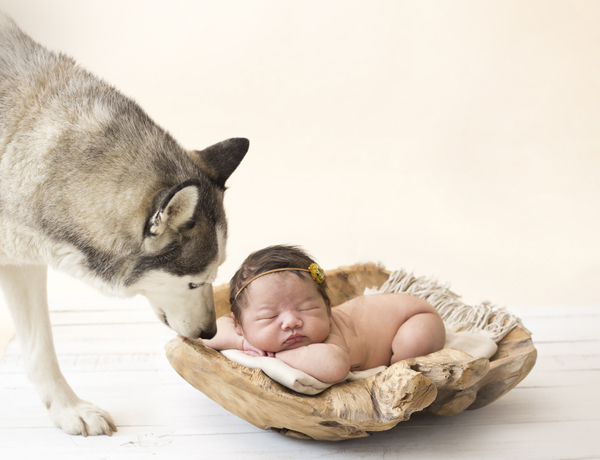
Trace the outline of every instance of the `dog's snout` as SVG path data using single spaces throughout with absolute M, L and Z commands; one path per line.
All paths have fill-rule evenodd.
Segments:
M 216 334 L 216 329 L 212 330 L 212 329 L 210 330 L 202 331 L 200 335 L 200 338 L 208 340 L 213 338 Z

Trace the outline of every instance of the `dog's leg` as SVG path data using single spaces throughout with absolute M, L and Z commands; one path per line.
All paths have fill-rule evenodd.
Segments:
M 87 435 L 111 434 L 116 428 L 109 414 L 105 411 L 88 402 L 81 400 L 70 387 L 60 370 L 54 347 L 47 302 L 47 266 L 30 266 L 0 266 L 0 282 L 15 324 L 16 333 L 21 345 L 27 375 L 34 384 L 54 423 L 67 433 Z

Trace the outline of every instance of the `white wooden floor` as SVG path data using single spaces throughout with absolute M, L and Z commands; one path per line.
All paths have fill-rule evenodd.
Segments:
M 64 374 L 81 397 L 94 402 L 112 414 L 120 430 L 112 437 L 79 437 L 66 435 L 52 425 L 33 388 L 23 373 L 18 343 L 11 342 L 0 364 L 0 459 L 172 459 L 176 458 L 231 459 L 367 459 L 371 458 L 452 459 L 600 459 L 600 339 L 600 307 L 546 307 L 514 309 L 532 332 L 539 355 L 537 363 L 530 375 L 510 393 L 487 407 L 446 418 L 426 415 L 416 416 L 392 430 L 363 439 L 334 443 L 297 440 L 261 430 L 232 415 L 186 383 L 172 370 L 165 357 L 163 346 L 174 334 L 158 322 L 144 300 L 117 300 L 105 298 L 51 305 L 57 351 Z

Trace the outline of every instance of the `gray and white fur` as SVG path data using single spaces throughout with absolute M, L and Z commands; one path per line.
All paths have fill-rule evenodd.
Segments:
M 224 184 L 248 151 L 248 140 L 241 138 L 229 139 L 200 151 L 186 151 L 167 133 L 157 126 L 136 103 L 77 65 L 71 58 L 46 50 L 21 31 L 11 19 L 0 13 L 0 280 L 22 348 L 26 370 L 56 425 L 71 434 L 111 434 L 116 428 L 109 414 L 92 404 L 78 398 L 64 378 L 57 364 L 47 306 L 46 284 L 47 266 L 62 270 L 110 294 L 124 296 L 145 295 L 159 318 L 182 336 L 192 338 L 212 338 L 216 330 L 212 283 L 225 256 L 227 225 L 223 204 Z

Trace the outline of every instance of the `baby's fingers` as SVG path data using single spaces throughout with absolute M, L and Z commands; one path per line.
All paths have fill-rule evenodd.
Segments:
M 255 347 L 249 343 L 244 339 L 242 347 L 242 351 L 246 354 L 252 356 L 266 356 L 265 352 Z

